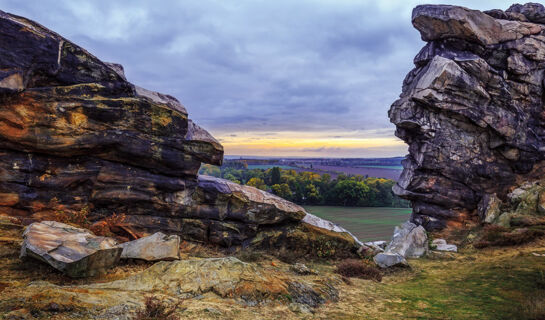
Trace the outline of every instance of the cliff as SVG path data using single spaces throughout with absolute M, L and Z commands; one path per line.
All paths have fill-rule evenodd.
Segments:
M 101 221 L 114 213 L 125 216 L 118 229 L 132 236 L 157 231 L 179 235 L 187 240 L 226 246 L 250 246 L 262 248 L 286 248 L 305 254 L 315 254 L 320 250 L 335 255 L 352 255 L 358 247 L 358 241 L 347 232 L 310 216 L 299 206 L 254 188 L 234 184 L 224 180 L 197 176 L 201 163 L 221 165 L 223 157 L 223 146 L 206 131 L 190 120 L 184 106 L 173 97 L 141 88 L 127 81 L 120 65 L 102 62 L 84 49 L 33 21 L 0 11 L 0 158 L 0 214 L 18 217 L 27 222 L 54 219 L 57 214 L 75 216 L 83 212 L 91 223 Z
M 540 4 L 513 5 L 507 11 L 495 10 L 483 12 L 455 6 L 439 5 L 426 5 L 415 7 L 412 16 L 412 22 L 426 44 L 414 59 L 415 67 L 405 78 L 399 100 L 394 102 L 389 112 L 390 121 L 396 125 L 396 135 L 409 144 L 409 154 L 403 163 L 404 171 L 393 192 L 411 201 L 413 209 L 412 221 L 433 231 L 447 226 L 467 227 L 483 221 L 494 198 L 506 202 L 509 192 L 528 181 L 538 180 L 545 172 L 545 111 L 544 106 L 545 36 L 545 8 Z

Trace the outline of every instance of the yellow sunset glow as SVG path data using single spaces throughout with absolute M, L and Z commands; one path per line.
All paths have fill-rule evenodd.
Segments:
M 398 156 L 406 154 L 406 145 L 400 140 L 394 137 L 371 137 L 367 138 L 352 136 L 350 134 L 338 135 L 338 138 L 333 138 L 331 133 L 318 134 L 314 133 L 290 132 L 281 132 L 272 134 L 248 132 L 234 134 L 220 135 L 218 137 L 225 149 L 225 155 L 232 155 L 275 156 L 306 156 L 313 157 L 317 156 L 330 157 L 365 157 Z

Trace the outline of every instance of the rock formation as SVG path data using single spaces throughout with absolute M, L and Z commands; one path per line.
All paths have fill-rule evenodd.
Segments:
M 17 216 L 29 221 L 47 220 L 58 215 L 75 215 L 86 211 L 90 222 L 99 221 L 115 213 L 124 216 L 123 227 L 131 233 L 147 234 L 158 231 L 180 235 L 183 239 L 228 246 L 250 246 L 262 248 L 287 247 L 305 254 L 315 254 L 317 249 L 328 253 L 350 255 L 357 251 L 358 241 L 339 227 L 323 228 L 329 224 L 314 218 L 305 220 L 307 213 L 299 206 L 254 188 L 238 185 L 219 179 L 197 176 L 201 163 L 221 165 L 223 157 L 223 147 L 210 134 L 188 119 L 187 111 L 175 98 L 135 86 L 126 80 L 121 65 L 102 62 L 82 48 L 33 21 L 0 11 L 0 158 L 0 215 Z
M 415 67 L 404 80 L 400 99 L 394 102 L 389 112 L 390 121 L 397 126 L 396 135 L 409 144 L 409 154 L 403 163 L 404 171 L 394 190 L 396 194 L 411 201 L 413 209 L 412 221 L 431 230 L 442 229 L 447 226 L 464 227 L 484 221 L 488 207 L 495 206 L 489 202 L 498 199 L 504 201 L 510 191 L 524 182 L 536 180 L 545 173 L 545 111 L 544 106 L 545 38 L 545 9 L 542 4 L 531 3 L 523 5 L 513 5 L 507 11 L 497 10 L 482 12 L 456 6 L 438 5 L 416 6 L 412 16 L 413 24 L 427 43 L 414 59 Z

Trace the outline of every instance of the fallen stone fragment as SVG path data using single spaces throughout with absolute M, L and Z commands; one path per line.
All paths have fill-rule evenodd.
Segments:
M 439 251 L 456 252 L 457 252 L 457 246 L 452 244 L 447 244 L 446 240 L 442 239 L 436 239 L 432 241 L 432 244 L 433 250 Z
M 370 242 L 365 242 L 364 245 L 371 248 L 376 251 L 381 252 L 383 252 L 386 247 L 388 243 L 385 241 L 374 241 Z
M 300 263 L 296 263 L 290 267 L 291 270 L 296 273 L 302 275 L 314 275 L 318 274 L 318 272 L 314 270 L 309 268 L 304 264 Z
M 122 259 L 140 259 L 148 261 L 171 260 L 177 260 L 180 258 L 179 254 L 180 238 L 176 235 L 172 235 L 168 236 L 160 232 L 155 233 L 155 234 L 132 241 L 126 242 L 119 245 L 123 250 L 121 256 Z
M 45 221 L 33 223 L 27 227 L 23 234 L 23 242 L 20 257 L 22 258 L 29 257 L 37 259 L 47 263 L 55 268 L 71 277 L 80 277 L 93 276 L 110 268 L 118 262 L 123 248 L 117 247 L 116 241 L 112 238 L 96 236 L 86 229 L 77 228 L 66 224 L 53 221 Z
M 422 226 L 418 226 L 408 221 L 395 228 L 392 240 L 383 252 L 378 254 L 374 258 L 375 263 L 382 268 L 386 268 L 398 265 L 407 265 L 406 258 L 417 258 L 425 255 L 428 251 L 427 235 L 425 230 Z
M 388 268 L 394 266 L 408 266 L 408 263 L 404 257 L 396 253 L 379 253 L 374 257 L 374 261 L 379 267 L 384 268 Z

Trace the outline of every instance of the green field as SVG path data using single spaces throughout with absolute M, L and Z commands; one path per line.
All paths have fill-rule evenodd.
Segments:
M 285 170 L 295 169 L 296 167 L 285 165 L 260 165 L 250 164 L 249 166 L 248 164 L 248 169 L 262 169 L 266 170 L 273 167 L 278 167 Z
M 406 221 L 409 217 L 411 212 L 410 208 L 367 207 L 349 207 L 327 206 L 305 206 L 304 208 L 310 213 L 322 218 L 329 220 L 350 231 L 361 241 L 389 240 L 393 233 L 394 226 Z
M 386 169 L 399 170 L 403 170 L 403 166 L 399 165 L 395 166 L 379 165 L 361 165 L 356 167 L 363 168 L 373 168 Z

